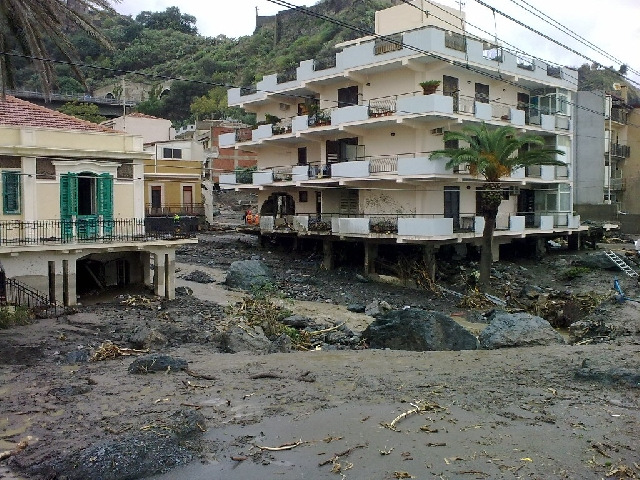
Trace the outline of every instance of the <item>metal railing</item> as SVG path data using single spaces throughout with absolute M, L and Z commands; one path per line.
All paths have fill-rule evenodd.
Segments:
M 196 232 L 185 232 L 176 224 L 176 228 L 169 231 L 147 231 L 144 219 L 120 219 L 110 220 L 99 218 L 77 218 L 66 220 L 51 220 L 27 222 L 19 221 L 0 221 L 0 246 L 33 245 L 45 245 L 75 243 L 105 243 L 129 241 L 141 242 L 165 239 L 192 238 Z
M 625 178 L 619 177 L 611 177 L 609 180 L 609 185 L 611 190 L 620 191 L 625 190 L 626 186 Z M 607 190 L 606 187 L 605 190 Z
M 172 216 L 176 215 L 183 216 L 204 216 L 204 205 L 201 203 L 191 203 L 189 204 L 163 204 L 159 205 L 147 204 L 145 206 L 145 216 Z
M 322 126 L 331 125 L 331 109 L 324 109 L 308 116 L 308 127 L 315 127 Z
M 503 62 L 503 51 L 502 47 L 496 45 L 490 44 L 483 44 L 483 57 L 486 59 L 498 62 Z
M 630 154 L 630 146 L 614 143 L 610 143 L 610 152 L 613 157 L 624 158 L 629 158 Z M 607 154 L 609 152 L 604 152 Z
M 466 51 L 466 41 L 465 37 L 461 34 L 453 32 L 447 31 L 445 34 L 445 47 L 464 52 Z
M 611 111 L 611 120 L 616 122 L 618 123 L 627 124 L 628 122 L 628 113 L 625 109 L 617 108 L 612 108 Z
M 547 65 L 547 75 L 555 78 L 562 79 L 562 69 L 563 68 L 550 65 Z
M 397 172 L 398 156 L 389 156 L 369 157 L 369 174 L 384 173 L 392 173 Z
M 309 164 L 308 169 L 308 175 L 309 179 L 326 178 L 331 178 L 331 164 Z
M 297 69 L 294 67 L 288 69 L 283 72 L 277 74 L 277 84 L 285 83 L 291 81 L 293 81 L 297 79 Z
M 517 54 L 516 57 L 516 62 L 517 67 L 524 70 L 533 71 L 535 70 L 535 60 L 531 57 L 526 56 L 521 54 Z
M 383 38 L 377 38 L 374 43 L 374 55 L 379 55 L 395 51 L 402 50 L 403 46 L 402 44 L 403 38 L 402 33 L 396 33 L 398 34 L 389 35 Z
M 244 128 L 240 129 L 235 130 L 235 141 L 237 142 L 241 142 L 248 141 L 252 140 L 252 129 L 250 128 Z
M 288 117 L 281 120 L 277 123 L 272 126 L 272 131 L 273 135 L 278 135 L 292 132 L 292 117 Z
M 318 59 L 314 59 L 313 64 L 313 71 L 319 71 L 324 70 L 336 67 L 336 56 L 334 55 L 330 58 Z
M 292 166 L 287 167 L 275 167 L 272 169 L 273 179 L 274 182 L 283 181 L 292 181 Z
M 13 305 L 17 307 L 25 307 L 35 312 L 40 317 L 56 316 L 64 312 L 64 307 L 54 302 L 52 304 L 47 295 L 32 288 L 13 278 L 5 278 L 5 289 L 6 297 L 0 300 L 0 306 Z
M 384 116 L 392 114 L 396 111 L 396 96 L 392 97 L 389 97 L 377 99 L 373 99 L 369 100 L 369 112 L 368 110 L 369 117 L 377 117 Z

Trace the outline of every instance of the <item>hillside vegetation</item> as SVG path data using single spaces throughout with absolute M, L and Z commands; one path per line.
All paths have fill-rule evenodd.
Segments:
M 267 74 L 281 72 L 294 67 L 302 60 L 313 58 L 324 59 L 333 57 L 335 43 L 359 37 L 364 33 L 294 10 L 282 12 L 275 18 L 261 18 L 260 25 L 253 35 L 231 38 L 225 36 L 205 37 L 198 34 L 195 16 L 180 11 L 178 7 L 171 7 L 163 12 L 143 12 L 134 18 L 126 16 L 102 13 L 95 19 L 115 47 L 108 51 L 86 35 L 69 31 L 69 37 L 76 48 L 81 62 L 98 68 L 82 68 L 85 78 L 84 85 L 74 77 L 70 67 L 63 65 L 57 65 L 57 90 L 64 92 L 90 92 L 99 87 L 117 84 L 121 71 L 136 72 L 127 74 L 127 80 L 147 83 L 151 86 L 159 85 L 165 77 L 185 79 L 173 83 L 170 94 L 160 99 L 160 88 L 151 88 L 147 100 L 138 106 L 142 112 L 171 119 L 176 125 L 192 121 L 196 115 L 200 118 L 217 118 L 232 116 L 245 121 L 252 121 L 251 117 L 236 109 L 227 109 L 224 91 L 228 86 L 244 86 L 253 84 Z M 309 9 L 321 15 L 325 15 L 368 31 L 373 29 L 375 11 L 399 3 L 400 0 L 323 0 Z M 581 89 L 611 89 L 612 84 L 622 79 L 609 69 L 594 69 L 584 66 L 579 69 Z M 38 76 L 24 59 L 17 73 L 17 82 L 22 88 L 38 90 L 40 86 Z

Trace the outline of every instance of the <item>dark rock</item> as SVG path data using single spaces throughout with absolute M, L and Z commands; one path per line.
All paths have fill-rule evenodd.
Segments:
M 525 298 L 534 299 L 538 297 L 545 292 L 541 287 L 534 285 L 524 285 L 520 291 L 519 294 L 520 297 Z
M 185 280 L 203 284 L 212 283 L 215 281 L 211 276 L 204 272 L 199 270 L 195 270 L 190 273 L 186 275 L 181 277 L 181 278 Z
M 187 361 L 162 354 L 149 354 L 135 359 L 128 368 L 129 373 L 138 374 L 142 374 L 162 371 L 163 372 L 170 372 L 179 371 L 187 368 L 188 366 Z
M 193 295 L 193 290 L 190 288 L 186 286 L 179 286 L 175 288 L 175 291 L 176 295 L 181 296 L 189 296 Z
M 509 313 L 498 310 L 493 310 L 488 317 L 489 325 L 479 334 L 480 347 L 484 349 L 494 349 L 508 347 L 559 344 L 565 343 L 563 337 L 553 329 L 548 321 L 540 317 L 525 313 Z
M 373 348 L 388 348 L 398 350 L 425 351 L 452 350 L 472 350 L 477 348 L 477 338 L 449 317 L 439 312 L 412 308 L 403 310 L 395 310 L 379 316 L 366 328 L 361 337 Z
M 597 382 L 606 385 L 610 385 L 621 384 L 629 386 L 633 388 L 640 388 L 640 369 L 636 368 L 613 367 L 603 367 L 595 366 L 586 358 L 582 363 L 581 367 L 576 370 L 575 374 L 576 378 L 593 382 Z
M 352 304 L 347 305 L 347 310 L 356 313 L 364 313 L 366 308 L 366 306 L 361 304 L 356 303 L 352 303 Z
M 580 266 L 589 268 L 593 269 L 612 270 L 618 270 L 618 267 L 603 253 L 596 253 L 592 254 L 584 255 L 574 261 L 573 264 L 575 266 Z
M 91 391 L 91 386 L 87 385 L 70 385 L 62 387 L 57 387 L 50 389 L 46 394 L 51 395 L 58 397 L 63 397 L 79 395 L 87 393 Z
M 155 346 L 162 346 L 168 343 L 167 337 L 158 330 L 142 326 L 136 329 L 129 338 L 129 342 L 133 345 L 134 348 L 145 349 Z
M 28 469 L 28 473 L 63 480 L 84 480 L 88 479 L 113 480 L 131 480 L 146 477 L 165 472 L 177 466 L 186 464 L 192 460 L 193 454 L 185 448 L 179 445 L 177 438 L 173 436 L 159 435 L 155 432 L 148 432 L 120 436 L 115 439 L 102 443 L 35 465 Z
M 233 288 L 239 288 L 247 290 L 254 288 L 258 288 L 273 282 L 274 278 L 269 268 L 261 260 L 246 260 L 242 261 L 236 261 L 231 264 L 225 281 L 227 285 Z
M 313 327 L 315 324 L 314 320 L 304 316 L 295 314 L 285 318 L 281 321 L 284 325 L 296 328 L 301 329 L 309 327 Z
M 271 343 L 268 350 L 269 353 L 287 353 L 291 352 L 292 347 L 292 343 L 291 338 L 287 335 L 283 333 L 278 337 L 274 340 Z
M 187 409 L 181 409 L 169 416 L 168 428 L 180 439 L 186 439 L 200 434 L 206 430 L 206 420 L 203 414 L 195 410 Z
M 392 310 L 392 307 L 385 301 L 379 301 L 375 300 L 366 306 L 365 310 L 365 314 L 375 317 L 386 313 Z
M 263 331 L 260 327 L 249 327 L 241 328 L 238 326 L 234 326 L 222 334 L 220 340 L 222 349 L 227 353 L 236 353 L 244 351 L 248 351 L 256 353 L 264 353 L 268 352 L 271 346 L 271 341 L 265 335 Z
M 369 283 L 370 281 L 371 280 L 367 277 L 360 274 L 356 274 L 356 280 L 357 280 L 362 283 Z
M 74 350 L 69 352 L 65 355 L 64 362 L 66 364 L 72 365 L 81 363 L 85 363 L 89 361 L 89 351 L 85 349 L 78 350 Z

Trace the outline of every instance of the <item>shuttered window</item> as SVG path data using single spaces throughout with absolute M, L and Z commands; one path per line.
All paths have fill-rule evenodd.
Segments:
M 3 214 L 21 214 L 21 201 L 20 174 L 16 172 L 7 171 L 2 173 L 3 203 Z

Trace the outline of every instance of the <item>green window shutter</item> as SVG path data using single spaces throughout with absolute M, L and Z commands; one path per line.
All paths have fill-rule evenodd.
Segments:
M 3 203 L 3 214 L 21 214 L 21 193 L 20 185 L 21 187 L 20 173 L 8 171 L 2 173 Z
M 98 207 L 97 211 L 98 215 L 102 215 L 106 219 L 113 219 L 113 178 L 109 173 L 99 174 L 97 181 L 97 199 Z
M 73 216 L 77 216 L 78 206 L 78 175 L 71 173 L 61 175 L 60 180 L 60 213 L 61 219 L 69 219 Z

